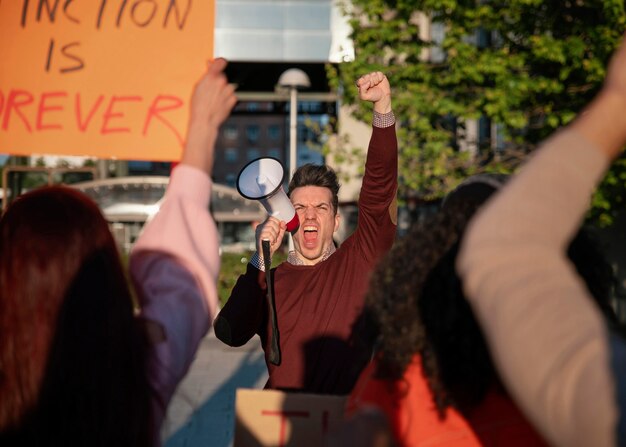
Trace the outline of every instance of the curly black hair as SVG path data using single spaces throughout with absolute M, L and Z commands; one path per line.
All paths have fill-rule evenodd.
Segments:
M 460 200 L 443 207 L 439 212 L 414 225 L 406 236 L 395 245 L 373 273 L 368 294 L 365 301 L 363 339 L 368 344 L 376 344 L 378 362 L 377 377 L 401 381 L 404 372 L 416 353 L 420 355 L 425 376 L 434 396 L 434 402 L 441 418 L 450 405 L 462 412 L 472 409 L 483 400 L 489 390 L 502 388 L 480 327 L 463 293 L 461 281 L 455 270 L 455 262 L 465 228 L 483 199 L 476 201 Z M 586 230 L 581 230 L 571 243 L 568 254 L 603 312 L 612 324 L 617 324 L 617 319 L 610 305 L 611 285 L 615 283 L 612 269 Z

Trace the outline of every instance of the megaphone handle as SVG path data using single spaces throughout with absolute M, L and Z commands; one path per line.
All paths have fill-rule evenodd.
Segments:
M 272 328 L 270 350 L 269 359 L 272 364 L 276 365 L 280 365 L 281 361 L 281 355 L 279 343 L 279 333 L 277 323 L 277 318 L 274 299 L 273 283 L 272 279 L 271 266 L 270 243 L 269 240 L 262 240 L 262 247 L 263 255 L 266 277 L 267 295 L 269 315 Z

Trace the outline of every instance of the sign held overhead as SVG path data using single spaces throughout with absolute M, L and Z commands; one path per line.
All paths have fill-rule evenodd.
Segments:
M 204 71 L 213 51 L 214 0 L 16 0 L 0 2 L 0 146 L 0 152 L 18 155 L 42 154 L 77 155 L 140 160 L 178 160 L 183 146 L 188 115 L 187 105 L 194 85 Z

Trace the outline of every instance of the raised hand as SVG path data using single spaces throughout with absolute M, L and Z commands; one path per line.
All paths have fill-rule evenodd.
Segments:
M 381 71 L 376 71 L 362 76 L 356 81 L 356 85 L 359 91 L 359 95 L 360 99 L 374 103 L 374 110 L 380 113 L 387 113 L 391 111 L 391 90 L 389 82 L 386 76 Z
M 206 72 L 195 85 L 191 100 L 187 137 L 181 163 L 191 165 L 203 170 L 210 175 L 213 167 L 214 153 L 214 147 L 220 125 L 226 120 L 237 101 L 233 86 L 229 85 L 226 77 L 223 72 L 227 64 L 226 59 L 218 58 L 208 63 L 208 67 Z
M 286 223 L 274 217 L 269 216 L 268 219 L 257 226 L 255 231 L 257 243 L 257 252 L 262 256 L 262 241 L 267 239 L 270 243 L 270 255 L 272 256 L 281 244 L 286 231 Z
M 229 115 L 237 100 L 235 95 L 233 86 L 229 85 L 226 77 L 223 72 L 227 65 L 227 61 L 222 58 L 218 58 L 208 62 L 207 71 L 195 85 L 191 101 L 191 109 L 190 122 L 218 127 L 224 122 Z
M 611 159 L 618 157 L 622 153 L 626 141 L 626 37 L 623 37 L 620 47 L 615 51 L 608 69 L 604 84 L 600 92 L 570 126 L 582 134 L 589 142 L 593 143 L 593 147 L 605 153 Z
M 603 88 L 604 91 L 609 91 L 619 96 L 626 104 L 626 33 L 622 39 L 620 46 L 613 55 L 609 65 Z

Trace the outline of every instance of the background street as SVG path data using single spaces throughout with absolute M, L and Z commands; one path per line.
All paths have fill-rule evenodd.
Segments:
M 258 337 L 253 338 L 246 346 L 238 348 L 231 348 L 219 341 L 211 330 L 201 343 L 196 357 L 187 376 L 180 384 L 168 408 L 167 418 L 161 430 L 165 447 L 181 447 L 198 446 L 227 447 L 232 445 L 234 430 L 235 389 L 240 388 L 262 388 L 267 380 L 267 373 L 262 351 Z

